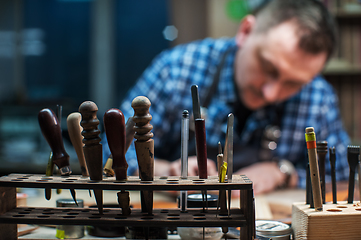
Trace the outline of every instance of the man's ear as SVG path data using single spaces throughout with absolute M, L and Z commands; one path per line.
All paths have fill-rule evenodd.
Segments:
M 242 47 L 243 45 L 243 44 L 251 32 L 254 26 L 255 26 L 256 20 L 255 16 L 251 15 L 246 15 L 241 21 L 238 31 L 236 35 L 236 43 L 238 47 Z

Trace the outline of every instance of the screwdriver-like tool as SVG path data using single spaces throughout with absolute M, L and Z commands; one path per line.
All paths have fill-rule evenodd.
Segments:
M 49 144 L 52 150 L 53 154 L 53 163 L 58 166 L 58 167 L 62 176 L 71 174 L 71 169 L 69 165 L 69 156 L 66 152 L 64 146 L 62 138 L 60 125 L 58 120 L 53 111 L 49 108 L 45 108 L 39 112 L 38 117 L 40 127 L 43 135 Z
M 331 173 L 332 189 L 333 203 L 336 204 L 337 204 L 337 193 L 336 176 L 336 169 L 335 165 L 336 159 L 336 151 L 335 147 L 330 147 L 329 150 L 329 157 L 331 168 Z
M 223 161 L 223 157 L 221 144 L 222 143 L 218 142 L 218 152 L 217 159 L 218 175 L 219 181 L 220 183 L 224 183 L 227 169 L 227 163 Z M 226 194 L 226 190 L 219 190 L 219 193 L 217 205 L 217 213 L 218 215 L 218 210 L 220 206 L 220 214 L 224 215 L 227 214 Z
M 182 114 L 181 138 L 181 178 L 183 179 L 187 179 L 188 175 L 188 151 L 189 131 L 189 114 L 188 110 L 184 110 Z M 187 210 L 187 191 L 181 191 L 180 198 L 180 202 L 181 212 L 186 212 Z
M 228 116 L 227 123 L 227 130 L 226 135 L 225 146 L 224 157 L 227 162 L 227 167 L 228 171 L 227 175 L 227 179 L 229 183 L 232 182 L 233 168 L 233 136 L 234 116 L 231 112 Z M 228 218 L 230 215 L 231 195 L 231 190 L 228 190 Z
M 89 174 L 91 180 L 98 181 L 102 181 L 102 145 L 100 144 L 101 138 L 99 137 L 100 131 L 98 128 L 99 122 L 97 115 L 98 107 L 94 102 L 90 101 L 85 101 L 80 105 L 79 110 L 82 116 L 82 120 L 80 124 L 83 128 L 82 134 L 84 138 L 83 141 L 84 145 L 83 149 L 87 167 Z M 103 195 L 101 189 L 93 189 L 98 209 L 100 214 L 103 214 Z
M 76 152 L 80 166 L 81 170 L 82 177 L 87 177 L 89 176 L 88 172 L 84 155 L 83 148 L 84 145 L 82 141 L 83 139 L 83 135 L 82 137 L 81 133 L 83 129 L 80 124 L 81 120 L 81 115 L 78 111 L 73 113 L 69 114 L 67 118 L 67 124 L 69 136 L 72 144 Z M 91 192 L 89 188 L 89 195 L 91 198 Z
M 40 111 L 38 115 L 39 124 L 42 132 L 45 138 L 49 144 L 52 150 L 52 155 L 51 157 L 53 164 L 57 165 L 60 171 L 61 175 L 65 176 L 71 174 L 71 170 L 69 164 L 69 156 L 66 152 L 64 146 L 61 131 L 61 123 L 59 119 L 61 115 L 61 107 L 57 106 L 59 118 L 57 117 L 51 109 L 46 108 Z M 74 189 L 70 189 L 74 201 L 77 205 L 76 197 Z M 46 198 L 50 197 L 49 191 L 52 189 L 46 189 Z M 48 167 L 47 175 L 52 174 L 51 169 L 53 167 Z
M 311 164 L 307 163 L 306 172 L 306 204 L 310 204 L 310 208 L 314 208 L 313 196 L 312 189 L 311 181 L 310 170 L 310 165 Z
M 153 135 L 151 131 L 154 127 L 149 123 L 152 118 L 149 112 L 149 110 L 151 103 L 149 99 L 143 96 L 138 96 L 133 100 L 131 105 L 134 110 L 133 122 L 134 120 L 135 124 L 134 128 L 135 132 L 134 138 L 136 139 L 135 144 L 136 151 L 138 162 L 139 170 L 139 174 L 141 181 L 153 181 L 154 175 L 154 140 L 152 139 Z M 153 191 L 143 190 L 141 193 L 141 211 L 149 214 L 147 215 L 152 215 L 153 203 Z
M 126 142 L 125 141 L 125 125 L 124 116 L 122 112 L 118 109 L 112 108 L 105 112 L 103 119 L 105 131 L 108 140 L 108 144 L 113 158 L 112 170 L 113 169 L 117 180 L 127 180 L 127 173 L 128 165 L 125 156 L 126 147 L 125 146 Z
M 356 167 L 357 167 L 359 162 L 360 148 L 359 146 L 348 146 L 347 149 L 347 157 L 349 165 L 349 179 L 348 198 L 348 203 L 353 203 L 354 193 L 355 183 L 355 179 Z
M 316 211 L 321 211 L 323 210 L 322 199 L 320 182 L 317 156 L 316 147 L 316 136 L 313 127 L 307 127 L 305 130 L 305 139 L 306 141 L 309 160 L 310 172 L 312 188 L 314 207 Z
M 62 111 L 62 105 L 57 105 L 57 111 L 56 115 L 58 119 L 60 127 L 61 127 Z M 69 188 L 71 195 L 73 199 L 77 206 L 78 206 L 78 204 L 76 200 L 76 193 L 74 189 L 70 188 Z
M 82 139 L 83 141 L 83 135 L 82 137 L 81 133 L 83 129 L 80 125 L 81 119 L 81 115 L 79 112 L 75 112 L 68 115 L 67 120 L 67 124 L 69 136 L 73 146 L 76 152 L 80 166 L 82 176 L 85 177 L 89 176 L 85 160 L 83 149 L 84 143 L 83 145 Z
M 47 166 L 46 171 L 46 176 L 51 176 L 53 175 L 54 167 L 54 166 L 52 158 L 53 154 L 51 150 L 50 153 Z M 45 198 L 48 200 L 52 199 L 51 198 L 51 188 L 45 188 Z
M 126 147 L 126 137 L 125 122 L 123 113 L 118 109 L 112 108 L 105 112 L 103 119 L 105 131 L 108 140 L 108 144 L 113 157 L 113 161 L 112 168 L 114 171 L 117 180 L 127 180 L 127 173 L 128 165 L 125 157 Z M 130 206 L 129 191 L 121 191 L 117 193 L 119 206 L 122 210 L 123 215 L 130 215 Z
M 317 154 L 319 162 L 320 181 L 322 198 L 323 200 L 323 204 L 327 203 L 326 202 L 325 195 L 325 167 L 326 157 L 328 149 L 327 141 L 317 141 L 316 144 L 317 150 Z
M 208 179 L 207 168 L 207 149 L 206 140 L 205 119 L 201 118 L 200 104 L 198 90 L 198 85 L 192 85 L 191 90 L 193 106 L 193 114 L 195 126 L 196 148 L 199 177 L 201 179 Z M 205 211 L 204 201 L 207 208 L 208 205 L 207 190 L 202 190 L 203 211 Z
M 125 142 L 126 140 L 125 147 L 125 152 L 127 152 L 127 151 L 130 146 L 130 145 L 134 139 L 134 135 L 135 133 L 134 128 L 135 124 L 132 117 L 129 117 L 125 125 L 125 135 L 126 133 Z M 104 174 L 107 176 L 114 176 L 115 174 L 112 168 L 113 164 L 113 157 L 111 153 L 109 157 L 107 160 L 105 165 L 103 169 Z

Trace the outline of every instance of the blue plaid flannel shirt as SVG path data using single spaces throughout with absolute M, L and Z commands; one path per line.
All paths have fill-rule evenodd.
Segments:
M 182 111 L 187 108 L 192 115 L 191 85 L 198 85 L 201 102 L 212 83 L 216 70 L 222 55 L 226 50 L 232 49 L 225 59 L 220 75 L 220 81 L 217 89 L 208 107 L 208 116 L 206 120 L 206 128 L 207 146 L 217 146 L 218 141 L 224 142 L 226 129 L 227 115 L 233 111 L 232 106 L 236 99 L 236 95 L 233 80 L 233 62 L 236 50 L 235 38 L 222 38 L 217 40 L 208 38 L 183 45 L 164 51 L 156 57 L 127 95 L 119 108 L 124 114 L 126 120 L 135 114 L 130 104 L 136 96 L 147 96 L 151 102 L 150 113 L 152 117 L 151 124 L 153 125 L 154 141 L 155 147 L 160 147 L 172 151 L 172 147 L 181 148 L 179 143 Z M 282 134 L 279 140 L 275 155 L 280 159 L 287 159 L 295 164 L 299 178 L 299 187 L 306 187 L 306 165 L 308 161 L 307 150 L 305 140 L 305 127 L 314 126 L 317 140 L 326 140 L 329 147 L 336 146 L 336 174 L 337 180 L 344 180 L 348 178 L 347 146 L 349 142 L 349 137 L 343 128 L 338 107 L 338 99 L 331 85 L 319 75 L 312 82 L 307 85 L 297 94 L 282 104 L 283 111 L 281 127 Z M 245 146 L 251 144 L 252 133 L 257 129 L 263 128 L 269 124 L 274 114 L 274 106 L 268 106 L 254 111 L 248 118 L 241 134 L 235 134 L 233 143 Z M 134 143 L 132 143 L 126 154 L 126 158 L 129 165 L 128 174 L 133 174 L 138 167 Z M 105 135 L 103 139 L 104 161 L 109 157 L 110 152 Z M 330 166 L 327 155 L 326 168 L 326 181 L 330 181 Z M 235 127 L 238 122 L 235 118 Z M 157 159 L 157 151 L 154 155 Z

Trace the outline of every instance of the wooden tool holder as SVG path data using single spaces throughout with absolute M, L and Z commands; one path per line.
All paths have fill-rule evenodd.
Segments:
M 12 174 L 0 178 L 0 239 L 5 239 L 10 240 L 17 239 L 17 228 L 16 224 L 43 224 L 66 225 L 121 226 L 157 227 L 161 226 L 176 227 L 241 227 L 240 239 L 244 240 L 247 239 L 251 240 L 255 238 L 255 213 L 252 183 L 245 175 L 234 175 L 231 183 L 219 183 L 217 176 L 201 179 L 197 177 L 188 177 L 186 180 L 179 177 L 155 177 L 153 181 L 142 181 L 137 177 L 128 177 L 128 181 L 118 181 L 113 177 L 109 178 L 105 178 L 101 181 L 92 181 L 87 177 L 83 177 L 79 175 L 67 176 L 51 176 L 28 174 Z M 240 208 L 232 208 L 230 212 L 230 216 L 217 214 L 216 209 L 209 209 L 205 212 L 201 209 L 189 209 L 184 213 L 177 209 L 154 209 L 152 217 L 143 213 L 138 209 L 132 209 L 130 216 L 124 216 L 120 209 L 104 209 L 104 214 L 100 215 L 97 209 L 85 208 L 50 208 L 16 207 L 16 187 L 26 188 L 79 189 L 124 190 L 176 191 L 189 190 L 240 190 Z
M 299 240 L 330 240 L 334 239 L 336 240 L 345 239 L 349 240 L 354 239 L 360 239 L 361 233 L 360 223 L 361 217 L 361 206 L 360 201 L 348 204 L 345 200 L 336 204 L 330 203 L 323 204 L 323 211 L 317 211 L 313 208 L 310 208 L 310 204 L 300 203 L 294 203 L 292 209 L 292 226 L 294 234 L 294 239 Z

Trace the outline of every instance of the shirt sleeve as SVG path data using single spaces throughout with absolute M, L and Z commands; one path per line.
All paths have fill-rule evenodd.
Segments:
M 319 140 L 326 140 L 329 148 L 334 146 L 336 150 L 336 180 L 338 181 L 347 180 L 349 175 L 349 167 L 347 157 L 347 146 L 351 143 L 348 135 L 344 129 L 339 109 L 337 96 L 331 88 L 331 93 L 324 96 L 324 103 L 321 109 L 319 120 L 320 124 L 318 132 Z M 327 154 L 326 159 L 325 167 L 326 171 L 326 182 L 331 181 L 331 167 L 329 159 L 329 154 Z
M 131 104 L 134 98 L 138 96 L 145 96 L 151 101 L 150 113 L 152 116 L 151 124 L 153 125 L 153 131 L 154 135 L 153 139 L 156 143 L 162 134 L 162 129 L 164 129 L 171 123 L 163 116 L 166 114 L 168 105 L 163 103 L 168 102 L 172 91 L 172 82 L 169 71 L 169 61 L 164 51 L 156 57 L 148 68 L 144 72 L 140 78 L 132 88 L 128 92 L 121 104 L 119 109 L 123 112 L 126 121 L 135 114 Z M 136 153 L 134 143 L 133 141 L 126 153 L 126 158 L 128 165 L 128 175 L 133 175 L 138 168 Z M 110 154 L 109 148 L 105 134 L 103 134 L 102 144 L 103 146 L 103 163 L 105 163 Z

